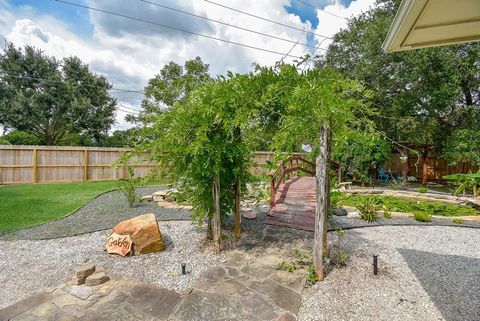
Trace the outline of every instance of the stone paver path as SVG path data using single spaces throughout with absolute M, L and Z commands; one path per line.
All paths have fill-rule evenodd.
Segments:
M 0 320 L 105 320 L 228 320 L 295 320 L 301 303 L 307 267 L 300 265 L 292 272 L 277 269 L 278 264 L 283 261 L 287 264 L 296 260 L 299 252 L 307 252 L 311 241 L 311 233 L 275 227 L 264 227 L 255 236 L 238 242 L 235 250 L 227 251 L 227 259 L 220 265 L 214 266 L 203 273 L 194 286 L 180 293 L 163 288 L 115 275 L 110 276 L 111 280 L 102 285 L 97 286 L 75 285 L 65 284 L 30 297 L 18 303 L 0 311 Z

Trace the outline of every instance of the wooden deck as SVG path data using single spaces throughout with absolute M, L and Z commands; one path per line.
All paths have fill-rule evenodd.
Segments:
M 316 177 L 295 177 L 280 184 L 275 196 L 275 202 L 271 207 L 266 218 L 266 224 L 288 227 L 303 230 L 314 231 L 316 200 Z

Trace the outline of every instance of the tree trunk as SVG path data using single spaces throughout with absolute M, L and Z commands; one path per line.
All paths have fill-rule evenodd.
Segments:
M 329 150 L 329 130 L 327 127 L 327 122 L 323 121 L 319 136 L 319 145 L 320 149 L 316 161 L 316 198 L 317 202 L 315 220 L 314 251 L 313 259 L 314 263 L 314 267 L 319 280 L 323 280 L 324 278 L 323 258 L 325 254 L 326 238 L 326 221 L 328 212 L 329 198 L 329 181 L 328 172 Z
M 234 233 L 237 240 L 240 239 L 241 235 L 241 219 L 240 204 L 241 200 L 240 193 L 240 181 L 239 179 L 236 183 L 235 190 L 235 207 L 234 228 Z
M 426 147 L 423 152 L 422 159 L 423 164 L 422 175 L 422 185 L 426 185 L 428 180 L 428 159 L 429 151 Z
M 211 213 L 208 213 L 207 224 L 207 239 L 209 240 L 213 240 L 213 231 L 212 220 Z
M 408 155 L 408 151 L 404 148 L 403 147 L 401 154 L 402 157 L 406 157 L 406 159 L 402 164 L 402 183 L 405 184 L 408 182 L 408 172 L 409 164 Z
M 214 218 L 213 234 L 214 238 L 215 251 L 218 255 L 219 254 L 221 250 L 221 218 L 220 195 L 220 179 L 217 175 L 214 180 L 213 189 L 213 195 L 215 207 Z

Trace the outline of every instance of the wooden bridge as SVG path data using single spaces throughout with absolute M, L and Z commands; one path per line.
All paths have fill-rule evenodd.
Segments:
M 315 222 L 316 200 L 316 188 L 315 163 L 312 162 L 300 156 L 291 156 L 287 160 L 283 161 L 275 171 L 270 174 L 271 178 L 270 195 L 270 208 L 265 219 L 267 224 L 294 228 L 303 230 L 314 231 Z M 338 167 L 337 174 L 340 180 L 340 166 L 336 164 L 332 164 Z
M 270 174 L 271 178 L 270 193 L 270 208 L 267 214 L 266 219 L 266 224 L 288 227 L 305 230 L 314 231 L 316 200 L 316 190 L 315 163 L 311 162 L 300 156 L 291 156 L 287 160 L 283 161 L 275 171 Z

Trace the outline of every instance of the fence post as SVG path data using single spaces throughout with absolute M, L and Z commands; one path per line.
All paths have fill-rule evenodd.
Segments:
M 85 183 L 88 179 L 88 150 L 86 149 L 84 149 L 84 153 L 83 162 L 84 168 L 83 179 Z
M 38 168 L 37 159 L 37 149 L 34 148 L 32 151 L 33 153 L 32 158 L 32 162 L 33 170 L 32 177 L 33 183 L 37 183 L 38 181 L 38 177 L 37 172 Z

